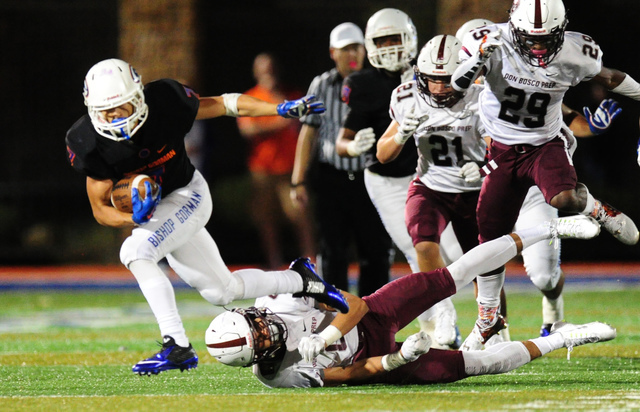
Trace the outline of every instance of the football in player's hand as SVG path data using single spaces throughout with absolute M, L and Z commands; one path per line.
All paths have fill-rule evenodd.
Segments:
M 132 190 L 134 187 L 138 189 L 140 199 L 144 199 L 146 195 L 145 181 L 150 182 L 152 190 L 152 195 L 157 195 L 159 190 L 159 185 L 147 175 L 139 174 L 126 177 L 115 183 L 111 192 L 111 202 L 114 207 L 120 211 L 127 213 L 132 213 L 132 203 L 131 199 L 132 195 Z

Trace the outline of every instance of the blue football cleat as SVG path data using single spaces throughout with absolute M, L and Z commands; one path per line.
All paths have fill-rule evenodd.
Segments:
M 347 313 L 349 310 L 349 306 L 345 298 L 339 290 L 326 282 L 318 276 L 308 258 L 298 258 L 292 262 L 289 268 L 302 276 L 303 284 L 303 290 L 292 295 L 295 297 L 307 296 L 313 298 L 318 302 L 323 303 L 336 309 L 342 313 Z
M 181 371 L 192 369 L 197 367 L 198 363 L 198 357 L 191 344 L 187 347 L 178 346 L 173 338 L 169 336 L 164 336 L 164 340 L 161 350 L 153 356 L 139 362 L 133 366 L 132 371 L 140 375 L 155 375 L 166 370 L 177 369 Z
M 541 326 L 540 335 L 541 337 L 545 337 L 550 335 L 551 333 L 552 324 L 544 324 Z

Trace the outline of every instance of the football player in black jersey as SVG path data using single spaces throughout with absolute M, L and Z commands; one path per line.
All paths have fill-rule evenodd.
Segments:
M 86 176 L 86 189 L 95 219 L 102 225 L 114 227 L 132 227 L 131 235 L 123 242 L 120 252 L 120 260 L 134 275 L 158 322 L 164 341 L 159 353 L 134 365 L 133 372 L 141 374 L 154 374 L 171 369 L 189 369 L 197 366 L 198 357 L 190 344 L 177 309 L 172 284 L 157 263 L 165 256 L 170 266 L 186 283 L 197 289 L 206 300 L 215 305 L 225 305 L 236 299 L 243 299 L 272 294 L 295 293 L 312 297 L 343 312 L 348 311 L 348 305 L 340 292 L 317 277 L 308 259 L 296 259 L 288 270 L 275 272 L 247 269 L 231 273 L 222 260 L 215 242 L 205 228 L 212 211 L 212 199 L 206 181 L 190 162 L 185 149 L 184 138 L 195 120 L 224 116 L 257 116 L 278 115 L 289 118 L 297 118 L 308 113 L 323 113 L 324 105 L 309 95 L 297 100 L 274 104 L 241 94 L 225 94 L 213 97 L 200 97 L 193 90 L 172 79 L 157 80 L 143 87 L 141 79 L 132 66 L 122 60 L 108 59 L 95 64 L 85 76 L 84 97 L 88 112 L 71 127 L 65 136 L 70 165 Z M 111 205 L 110 194 L 115 181 L 132 174 L 147 174 L 161 186 L 162 197 L 153 195 L 148 187 L 146 198 L 140 199 L 136 189 L 132 190 L 133 213 L 123 213 Z
M 389 106 L 392 91 L 404 81 L 410 80 L 413 75 L 412 65 L 417 56 L 418 49 L 416 28 L 408 15 L 398 9 L 386 8 L 377 12 L 368 20 L 365 32 L 365 45 L 369 62 L 374 66 L 351 75 L 344 82 L 342 96 L 351 109 L 344 122 L 336 144 L 338 155 L 354 157 L 366 152 L 368 157 L 367 168 L 365 172 L 365 185 L 386 229 L 397 247 L 405 256 L 413 272 L 421 271 L 415 249 L 407 230 L 404 213 L 409 184 L 415 176 L 418 157 L 415 145 L 405 145 L 394 162 L 383 164 L 377 161 L 375 143 L 384 133 L 390 123 Z M 455 322 L 447 319 L 455 319 L 455 309 L 449 298 L 445 299 L 420 317 L 422 328 L 432 335 L 434 326 L 444 336 L 448 346 L 457 349 L 462 341 Z M 375 290 L 387 283 L 389 279 L 369 279 L 371 289 Z

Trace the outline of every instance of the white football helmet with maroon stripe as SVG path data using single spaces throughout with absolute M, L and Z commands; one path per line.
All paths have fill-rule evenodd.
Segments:
M 555 57 L 562 47 L 567 20 L 565 8 L 562 0 L 514 0 L 510 13 L 509 21 L 512 34 L 518 51 L 531 65 L 539 67 L 546 67 Z
M 130 139 L 140 128 L 146 120 L 148 115 L 148 107 L 145 100 L 141 78 L 130 64 L 118 59 L 108 59 L 95 64 L 87 73 L 84 83 L 84 101 L 95 130 L 104 137 L 117 141 Z M 104 111 L 121 106 L 129 102 L 133 107 L 133 112 L 129 117 L 116 119 L 110 122 L 105 118 Z
M 285 323 L 276 315 L 267 308 L 250 307 L 246 309 L 238 308 L 225 312 L 214 318 L 205 334 L 205 341 L 209 353 L 220 362 L 227 365 L 245 367 L 264 361 L 272 360 L 280 354 L 279 349 L 284 349 L 288 333 Z
M 450 107 L 458 101 L 460 96 L 452 87 L 447 87 L 447 92 L 437 93 L 432 93 L 429 88 L 429 82 L 441 82 L 450 83 L 452 74 L 460 66 L 459 53 L 461 46 L 460 40 L 453 36 L 449 35 L 438 35 L 433 38 L 423 47 L 417 60 L 417 64 L 414 69 L 417 85 L 419 91 L 427 103 L 435 107 Z

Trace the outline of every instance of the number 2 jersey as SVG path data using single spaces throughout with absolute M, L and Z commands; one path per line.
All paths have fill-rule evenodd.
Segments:
M 457 193 L 481 190 L 482 180 L 468 184 L 459 174 L 461 166 L 467 161 L 483 162 L 486 152 L 486 144 L 483 138 L 486 135 L 478 114 L 478 96 L 483 86 L 472 85 L 461 99 L 450 108 L 440 108 L 429 105 L 425 99 L 417 88 L 416 82 L 412 80 L 399 86 L 392 94 L 389 112 L 392 119 L 401 124 L 406 114 L 414 107 L 414 113 L 422 120 L 413 135 L 419 158 L 417 167 L 418 177 L 426 186 L 435 191 L 451 193 Z M 411 142 L 407 142 L 404 146 L 413 146 Z
M 276 296 L 267 296 L 256 299 L 255 306 L 268 308 L 279 316 L 286 323 L 288 334 L 286 342 L 286 353 L 274 373 L 270 375 L 262 374 L 259 365 L 253 365 L 253 371 L 257 378 L 265 385 L 269 387 L 318 387 L 323 386 L 323 370 L 330 367 L 339 366 L 346 366 L 352 363 L 358 348 L 359 339 L 356 327 L 333 344 L 329 346 L 310 363 L 304 361 L 298 350 L 300 339 L 321 331 L 329 325 L 335 316 L 335 312 L 326 312 L 315 308 L 315 300 L 311 298 L 295 298 L 290 294 L 281 294 Z
M 199 106 L 199 96 L 190 89 L 173 80 L 163 79 L 148 83 L 144 88 L 145 101 L 149 108 L 148 118 L 144 124 L 130 140 L 122 141 L 115 141 L 102 136 L 95 131 L 88 114 L 79 119 L 69 130 L 66 137 L 68 159 L 72 167 L 85 175 L 98 180 L 112 179 L 118 180 L 125 176 L 133 174 L 145 174 L 150 176 L 161 185 L 163 197 L 179 188 L 186 186 L 192 178 L 195 170 L 186 153 L 184 138 L 193 125 Z
M 534 67 L 522 58 L 518 52 L 508 22 L 476 29 L 465 36 L 464 46 L 460 54 L 462 61 L 477 52 L 482 36 L 473 34 L 480 31 L 500 31 L 503 44 L 492 53 L 486 65 L 487 71 L 484 91 L 480 95 L 480 115 L 489 135 L 498 142 L 509 145 L 524 144 L 539 146 L 553 139 L 559 134 L 563 121 L 561 107 L 563 98 L 567 90 L 583 81 L 588 81 L 599 73 L 602 67 L 602 53 L 598 45 L 590 37 L 580 33 L 567 31 L 564 36 L 564 42 L 560 51 L 547 67 Z

